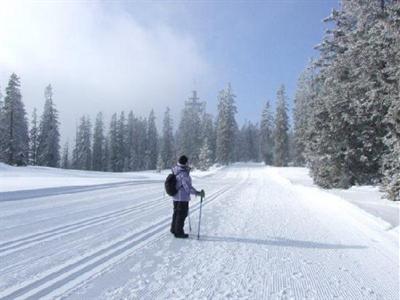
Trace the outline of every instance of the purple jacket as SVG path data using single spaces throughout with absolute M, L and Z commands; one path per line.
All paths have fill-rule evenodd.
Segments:
M 176 175 L 177 181 L 177 186 L 178 192 L 173 198 L 174 201 L 179 201 L 186 202 L 190 201 L 190 195 L 195 193 L 196 195 L 197 191 L 192 185 L 192 180 L 189 174 L 190 172 L 190 168 L 186 166 L 184 166 L 177 164 L 172 170 L 175 175 Z

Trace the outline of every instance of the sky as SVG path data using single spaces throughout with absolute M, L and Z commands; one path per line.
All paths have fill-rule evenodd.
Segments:
M 115 112 L 132 110 L 137 116 L 146 116 L 154 109 L 160 126 L 167 105 L 171 108 L 176 127 L 185 101 L 194 89 L 198 91 L 200 99 L 207 102 L 207 110 L 216 116 L 217 98 L 218 92 L 230 82 L 235 93 L 238 110 L 237 119 L 240 124 L 248 120 L 258 123 L 264 103 L 268 100 L 274 103 L 276 91 L 281 84 L 286 85 L 289 104 L 291 108 L 298 76 L 311 58 L 319 54 L 312 48 L 320 42 L 326 29 L 322 21 L 333 9 L 339 7 L 338 0 L 332 0 L 194 1 L 0 1 L 0 89 L 4 95 L 9 76 L 13 72 L 20 76 L 23 99 L 29 118 L 34 107 L 41 113 L 44 102 L 44 87 L 50 83 L 53 87 L 55 103 L 59 111 L 63 141 L 73 140 L 76 125 L 81 115 L 88 114 L 93 118 L 99 110 L 108 118 Z

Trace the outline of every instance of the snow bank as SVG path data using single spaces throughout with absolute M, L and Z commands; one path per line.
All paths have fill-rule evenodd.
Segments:
M 325 198 L 330 201 L 341 205 L 341 209 L 350 210 L 359 217 L 361 213 L 366 218 L 372 220 L 382 228 L 387 231 L 397 236 L 399 235 L 400 203 L 386 200 L 383 196 L 378 187 L 374 186 L 355 186 L 349 189 L 333 189 L 329 190 L 320 188 L 313 184 L 313 181 L 309 174 L 309 170 L 305 168 L 294 167 L 280 168 L 271 167 L 270 169 L 273 173 L 286 179 L 291 184 L 300 188 L 304 194 L 305 193 L 310 192 L 310 197 L 314 194 L 313 189 L 332 195 L 333 197 Z M 341 203 L 341 202 L 346 200 L 347 204 Z M 327 204 L 324 200 L 323 205 Z

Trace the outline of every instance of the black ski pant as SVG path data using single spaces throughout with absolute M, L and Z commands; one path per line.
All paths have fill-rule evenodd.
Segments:
M 185 220 L 188 215 L 188 202 L 174 201 L 173 200 L 174 210 L 173 208 L 173 213 L 171 227 L 171 232 L 175 234 L 183 234 L 184 232 L 184 224 Z

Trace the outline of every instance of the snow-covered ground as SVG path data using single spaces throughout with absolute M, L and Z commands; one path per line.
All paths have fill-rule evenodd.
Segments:
M 244 299 L 399 299 L 399 232 L 388 227 L 388 221 L 375 215 L 356 202 L 370 201 L 370 195 L 380 194 L 375 188 L 359 188 L 348 191 L 326 191 L 313 186 L 304 168 L 275 168 L 254 164 L 238 164 L 228 168 L 216 169 L 208 173 L 194 173 L 194 186 L 206 189 L 207 196 L 204 205 L 200 240 L 196 240 L 199 209 L 199 199 L 192 199 L 191 210 L 192 239 L 186 240 L 175 240 L 169 232 L 171 201 L 164 195 L 162 182 L 167 171 L 162 174 L 147 172 L 116 174 L 58 170 L 46 168 L 12 168 L 0 164 L 0 299 L 42 298 L 95 299 Z M 391 203 L 388 207 L 398 213 L 398 204 Z
M 26 190 L 34 190 L 46 188 L 72 187 L 73 186 L 80 187 L 104 184 L 121 183 L 125 183 L 134 181 L 138 182 L 149 181 L 151 180 L 156 181 L 164 180 L 166 174 L 171 170 L 164 170 L 160 173 L 155 171 L 129 172 L 122 173 L 102 172 L 90 171 L 70 170 L 42 167 L 31 166 L 27 167 L 15 167 L 0 163 L 0 192 L 8 192 Z M 197 170 L 193 172 L 193 177 L 198 178 L 210 176 L 222 168 L 214 166 L 207 171 L 199 171 Z
M 384 228 L 388 230 L 393 230 L 398 232 L 399 228 L 400 210 L 400 203 L 386 200 L 382 192 L 380 192 L 379 187 L 373 186 L 356 186 L 347 190 L 341 189 L 324 190 L 327 192 L 337 196 L 354 204 L 379 220 Z M 316 188 L 313 183 L 312 178 L 308 175 L 309 173 L 308 169 L 291 167 L 292 168 L 283 168 L 279 169 L 278 173 L 289 180 L 292 184 Z

